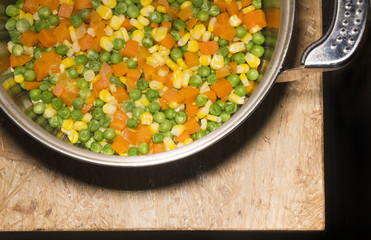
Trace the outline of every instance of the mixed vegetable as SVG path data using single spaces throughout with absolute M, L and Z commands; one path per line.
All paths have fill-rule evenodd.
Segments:
M 9 33 L 10 64 L 14 72 L 15 81 L 28 91 L 33 104 L 33 111 L 47 118 L 52 128 L 60 128 L 73 144 L 78 144 L 94 152 L 132 156 L 157 153 L 174 149 L 201 138 L 227 121 L 240 105 L 244 103 L 257 86 L 262 76 L 257 69 L 261 62 L 260 58 L 264 53 L 263 45 L 265 38 L 261 31 L 266 25 L 265 15 L 261 9 L 261 0 L 77 0 L 19 0 L 13 5 L 7 6 L 6 13 L 9 17 L 5 26 Z

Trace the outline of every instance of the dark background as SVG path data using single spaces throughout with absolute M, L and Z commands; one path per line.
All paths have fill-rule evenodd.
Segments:
M 324 123 L 325 145 L 324 157 L 325 169 L 326 231 L 314 232 L 258 232 L 254 231 L 244 232 L 119 232 L 92 232 L 84 233 L 80 232 L 32 233 L 28 232 L 20 233 L 0 233 L 0 240 L 15 239 L 94 239 L 98 238 L 105 239 L 196 239 L 281 239 L 334 239 L 371 239 L 371 69 L 371 23 L 369 19 L 369 27 L 359 52 L 351 63 L 341 70 L 325 73 L 323 85 L 324 89 Z M 324 8 L 324 30 L 328 27 L 332 10 L 331 1 L 323 0 Z

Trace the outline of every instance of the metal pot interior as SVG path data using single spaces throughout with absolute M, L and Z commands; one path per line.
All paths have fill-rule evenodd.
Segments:
M 266 37 L 265 50 L 260 69 L 264 76 L 256 90 L 248 100 L 229 120 L 216 130 L 201 139 L 182 147 L 167 152 L 151 155 L 131 157 L 111 156 L 95 153 L 70 144 L 68 143 L 68 139 L 61 131 L 50 126 L 47 119 L 42 116 L 36 115 L 32 110 L 32 103 L 28 96 L 27 91 L 23 90 L 14 80 L 13 75 L 9 66 L 9 54 L 6 48 L 6 44 L 9 39 L 8 33 L 4 26 L 7 19 L 5 15 L 5 7 L 12 1 L 1 1 L 0 6 L 0 100 L 0 106 L 10 118 L 21 128 L 37 140 L 59 153 L 83 161 L 96 164 L 112 166 L 132 167 L 156 165 L 184 158 L 202 150 L 220 140 L 240 125 L 255 110 L 266 95 L 273 84 L 278 74 L 287 51 L 291 35 L 294 13 L 294 0 L 263 0 L 264 11 L 266 15 L 268 26 L 264 31 Z

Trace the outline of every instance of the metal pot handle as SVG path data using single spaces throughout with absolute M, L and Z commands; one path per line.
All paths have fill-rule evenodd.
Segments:
M 369 8 L 369 0 L 335 0 L 334 10 L 334 14 L 330 28 L 320 39 L 306 48 L 300 59 L 300 65 L 297 63 L 285 63 L 277 82 L 285 82 L 298 80 L 288 75 L 293 75 L 300 76 L 300 74 L 287 74 L 290 72 L 297 70 L 302 71 L 303 75 L 309 72 L 335 70 L 347 64 L 351 59 L 359 46 L 365 31 L 367 20 L 367 16 Z

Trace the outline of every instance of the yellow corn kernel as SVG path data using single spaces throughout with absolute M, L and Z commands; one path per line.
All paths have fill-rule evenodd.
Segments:
M 141 5 L 144 7 L 149 6 L 151 4 L 152 0 L 140 0 Z
M 67 119 L 63 121 L 61 128 L 68 131 L 73 129 L 74 125 L 74 121 L 70 119 Z
M 242 8 L 242 2 L 240 1 L 238 1 L 236 2 L 239 10 Z
M 200 39 L 206 30 L 206 28 L 204 24 L 198 24 L 193 28 L 192 33 L 192 37 L 197 40 Z
M 22 10 L 20 8 L 19 13 L 20 14 L 16 17 L 14 18 L 18 20 L 19 19 L 24 19 L 26 13 Z
M 185 145 L 189 144 L 193 142 L 193 139 L 192 138 L 188 138 L 184 140 L 183 144 Z
M 216 116 L 214 115 L 208 114 L 206 117 L 207 120 L 220 123 L 221 121 L 221 117 Z
M 132 40 L 134 40 L 140 43 L 141 43 L 143 38 L 144 38 L 144 32 L 140 30 L 135 30 L 132 35 Z
M 163 56 L 168 56 L 170 53 L 170 49 L 167 48 L 161 45 L 160 47 L 159 45 L 159 48 L 158 53 Z
M 185 70 L 183 73 L 184 77 L 183 75 L 182 86 L 182 87 L 186 87 L 188 86 L 191 75 L 192 74 L 190 70 Z
M 235 27 L 239 26 L 242 22 L 240 18 L 235 14 L 236 15 L 232 15 L 229 19 L 229 24 L 234 27 Z
M 155 7 L 151 5 L 147 5 L 149 6 L 144 6 L 142 9 L 141 7 L 140 14 L 145 17 L 149 17 L 151 13 L 155 10 Z
M 248 31 L 252 34 L 257 32 L 263 29 L 258 25 L 255 26 Z
M 118 16 L 114 15 L 110 20 L 109 26 L 114 30 L 118 30 L 121 26 L 125 20 L 125 16 L 123 15 Z
M 247 53 L 244 58 L 249 66 L 252 68 L 255 68 L 259 66 L 261 62 L 260 58 L 259 58 L 253 54 L 251 53 Z
M 248 65 L 249 64 L 241 64 L 237 65 L 237 72 L 238 74 L 247 73 L 250 69 Z
M 108 19 L 112 18 L 113 13 L 111 8 L 106 7 L 108 6 L 100 5 L 96 10 L 99 15 L 105 20 L 110 20 Z
M 159 132 L 159 124 L 157 122 L 153 122 L 153 123 L 149 125 L 150 130 L 152 135 L 155 134 Z
M 179 46 L 183 46 L 186 45 L 186 44 L 191 37 L 191 34 L 188 32 L 186 33 L 179 39 L 178 44 Z
M 206 66 L 210 65 L 211 61 L 211 55 L 201 55 L 200 58 L 200 63 L 202 66 Z
M 73 26 L 69 26 L 69 29 L 68 27 L 70 35 L 72 42 L 76 42 L 78 39 L 77 37 L 75 28 Z
M 246 49 L 245 44 L 242 42 L 235 42 L 231 44 L 230 44 L 228 48 L 229 52 L 233 54 L 236 53 L 243 51 Z
M 158 75 L 162 77 L 166 77 L 167 76 L 169 72 L 168 71 L 163 69 L 159 69 L 157 73 Z
M 34 22 L 33 15 L 30 13 L 25 13 L 23 18 L 27 20 L 30 24 L 32 26 Z
M 88 34 L 93 37 L 95 37 L 95 32 L 93 28 L 88 28 L 87 30 L 87 34 Z
M 254 10 L 255 10 L 255 7 L 252 5 L 250 5 L 246 7 L 241 11 L 245 14 Z
M 157 45 L 153 45 L 152 47 L 148 48 L 148 49 L 151 54 L 159 50 L 159 45 L 155 44 Z
M 169 103 L 169 107 L 173 109 L 175 109 L 179 107 L 180 105 L 178 102 L 174 101 L 173 101 Z
M 132 18 L 131 18 L 129 22 L 130 22 L 131 26 L 132 25 L 136 28 L 140 30 L 143 30 L 144 29 L 144 25 L 137 20 L 138 19 Z
M 88 127 L 86 123 L 82 121 L 76 121 L 74 124 L 74 129 L 77 131 L 84 130 L 82 129 L 87 129 L 87 127 Z
M 105 114 L 112 115 L 116 112 L 116 106 L 112 104 L 108 103 L 106 103 L 103 107 L 102 109 Z
M 182 69 L 183 69 L 183 70 L 188 68 L 188 67 L 183 59 L 184 58 L 179 58 L 177 61 L 178 66 Z
M 74 144 L 78 141 L 79 137 L 78 132 L 75 130 L 73 129 L 69 131 L 66 131 L 68 137 L 70 142 L 73 144 Z
M 153 122 L 153 115 L 149 112 L 145 112 L 141 114 L 140 119 L 141 123 L 145 125 L 151 125 Z
M 151 37 L 152 36 L 154 40 L 158 42 L 163 40 L 166 36 L 168 32 L 168 28 L 166 27 L 157 27 L 159 28 L 154 28 L 151 33 Z
M 197 41 L 196 40 L 192 40 L 188 42 L 188 51 L 191 52 L 198 52 L 199 48 L 199 45 Z
M 145 96 L 144 94 L 138 101 L 142 104 L 140 105 L 143 105 L 144 107 L 148 107 L 150 103 L 150 102 Z
M 173 140 L 169 137 L 165 137 L 163 140 L 164 146 L 165 144 L 165 148 L 168 152 L 168 150 L 173 150 L 173 149 L 177 148 L 177 147 Z
M 125 42 L 129 40 L 130 38 L 128 33 L 126 29 L 124 28 L 120 28 L 117 32 L 116 34 L 119 36 L 122 36 L 122 38 Z
M 200 93 L 204 93 L 205 92 L 210 91 L 210 87 L 208 83 L 205 81 L 200 88 Z
M 208 31 L 213 32 L 214 28 L 214 25 L 216 21 L 216 17 L 212 17 L 209 22 L 208 27 Z
M 158 5 L 157 10 L 158 11 L 165 14 L 167 13 L 166 7 L 161 5 Z
M 35 48 L 31 47 L 23 46 L 24 52 L 26 55 L 33 55 L 34 49 Z
M 204 118 L 209 112 L 209 107 L 205 106 L 203 107 L 201 107 L 197 113 L 197 117 L 200 119 Z
M 73 44 L 72 49 L 74 53 L 80 52 L 81 49 L 79 44 L 78 41 L 77 41 L 73 42 Z
M 173 127 L 171 131 L 172 134 L 177 137 L 181 135 L 185 130 L 185 126 L 183 125 L 179 125 L 181 124 L 177 125 L 173 126 Z
M 166 65 L 173 71 L 179 70 L 179 66 L 173 61 L 172 61 L 170 58 L 166 60 Z
M 182 82 L 184 77 L 184 73 L 182 71 L 178 70 L 177 70 L 173 72 L 173 87 L 176 88 L 180 89 L 182 86 Z
M 226 3 L 231 3 L 233 1 L 231 0 L 225 0 Z
M 246 33 L 246 35 L 245 36 L 241 38 L 241 40 L 244 44 L 248 44 L 252 39 L 252 35 L 250 33 Z
M 115 0 L 101 0 L 103 4 L 107 7 L 112 9 L 113 8 L 117 5 L 117 1 Z
M 111 39 L 107 36 L 102 36 L 100 39 L 100 45 L 105 51 L 110 52 L 113 50 L 113 43 Z
M 158 90 L 162 89 L 164 85 L 160 82 L 158 81 L 152 81 L 149 83 L 149 87 L 152 89 Z
M 206 42 L 210 40 L 211 36 L 211 32 L 209 31 L 205 31 L 203 35 L 202 36 L 202 42 Z
M 141 15 L 136 19 L 142 24 L 142 25 L 147 26 L 150 24 L 150 21 L 145 17 Z
M 222 55 L 216 54 L 214 54 L 212 59 L 210 65 L 212 69 L 216 70 L 222 68 L 224 65 L 224 57 Z
M 86 81 L 90 82 L 94 80 L 95 76 L 95 72 L 93 70 L 89 70 L 85 72 L 84 73 L 84 77 Z
M 241 97 L 233 93 L 232 93 L 228 96 L 228 100 L 234 103 L 238 104 L 242 104 L 244 103 L 244 99 Z
M 82 119 L 80 120 L 86 123 L 89 123 L 92 119 L 92 114 L 88 113 L 85 113 Z
M 127 77 L 123 76 L 119 78 L 122 83 L 125 84 L 126 84 L 126 78 Z
M 158 52 L 156 52 L 151 55 L 158 61 L 160 66 L 164 65 L 166 61 L 166 59 Z
M 192 2 L 190 1 L 187 1 L 183 2 L 180 6 L 181 9 L 184 9 L 192 6 Z
M 74 5 L 74 1 L 72 0 L 61 0 L 61 2 L 66 4 L 73 5 Z
M 50 118 L 56 115 L 57 114 L 57 110 L 54 109 L 51 104 L 48 104 L 46 107 L 46 108 L 43 115 L 47 118 Z
M 15 82 L 20 84 L 20 83 L 24 82 L 24 78 L 23 75 L 16 75 L 14 78 Z
M 62 64 L 63 64 L 65 68 L 68 68 L 75 65 L 75 59 L 70 57 L 63 59 L 61 63 Z
M 201 119 L 200 123 L 201 121 L 200 126 L 202 130 L 206 130 L 207 128 L 207 122 L 208 122 L 206 118 L 205 118 Z
M 99 97 L 102 101 L 107 102 L 113 100 L 113 96 L 111 94 L 107 89 L 104 89 L 99 92 Z
M 82 73 L 84 69 L 84 65 L 76 65 L 75 67 L 76 71 L 80 74 L 82 74 Z
M 239 77 L 244 87 L 245 85 L 245 87 L 249 85 L 250 85 L 250 84 L 245 73 L 241 73 Z

